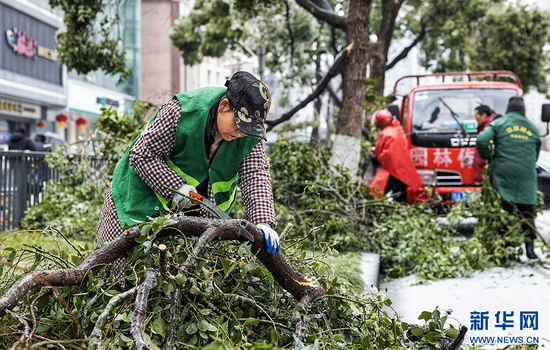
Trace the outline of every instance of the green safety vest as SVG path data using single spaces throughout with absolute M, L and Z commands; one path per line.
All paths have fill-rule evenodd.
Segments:
M 209 112 L 219 99 L 226 89 L 222 87 L 206 87 L 179 94 L 173 98 L 179 101 L 181 108 L 181 114 L 175 134 L 175 148 L 166 161 L 167 165 L 186 180 L 187 184 L 196 187 L 208 177 L 212 187 L 215 201 L 222 210 L 229 213 L 235 198 L 238 176 L 238 167 L 246 156 L 258 142 L 258 137 L 248 136 L 228 142 L 222 142 L 211 164 L 209 164 L 206 154 L 204 135 Z M 138 222 L 143 221 L 159 212 L 167 201 L 155 192 L 141 179 L 130 165 L 129 160 L 129 151 L 137 140 L 137 137 L 115 167 L 112 184 L 112 195 L 121 227 L 134 225 Z

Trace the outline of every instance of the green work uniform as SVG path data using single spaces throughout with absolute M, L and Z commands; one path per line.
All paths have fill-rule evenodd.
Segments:
M 181 108 L 181 113 L 175 135 L 175 148 L 166 160 L 168 166 L 185 179 L 187 184 L 196 187 L 208 177 L 211 184 L 216 204 L 223 210 L 229 213 L 235 197 L 238 175 L 238 167 L 246 156 L 258 142 L 258 137 L 248 136 L 228 142 L 223 141 L 210 165 L 206 155 L 204 135 L 207 121 L 210 110 L 219 100 L 227 88 L 213 87 L 206 87 L 179 94 L 173 98 L 179 101 Z M 116 166 L 113 174 L 112 189 L 113 199 L 121 227 L 126 224 L 131 226 L 158 213 L 167 200 L 156 193 L 143 181 L 130 165 L 129 156 L 129 151 L 137 140 L 137 137 Z
M 519 204 L 536 204 L 537 198 L 537 182 L 536 163 L 540 150 L 541 142 L 538 130 L 532 122 L 527 119 L 523 113 L 517 112 L 510 112 L 490 123 L 478 136 L 476 146 L 481 158 L 488 159 L 490 154 L 490 141 L 494 140 L 494 152 L 491 179 L 491 185 L 500 193 L 504 200 Z

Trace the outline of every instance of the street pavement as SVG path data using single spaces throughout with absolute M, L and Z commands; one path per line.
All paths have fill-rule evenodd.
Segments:
M 387 290 L 387 295 L 393 302 L 392 308 L 408 323 L 423 324 L 423 320 L 418 320 L 418 316 L 424 311 L 433 311 L 436 307 L 440 310 L 453 310 L 447 320 L 457 328 L 461 324 L 467 326 L 469 330 L 464 343 L 493 343 L 483 348 L 502 348 L 511 344 L 536 343 L 550 347 L 550 257 L 543 257 L 540 249 L 542 242 L 538 239 L 535 251 L 540 259 L 540 263 L 531 263 L 526 257 L 518 266 L 511 268 L 494 268 L 475 273 L 471 278 L 448 279 L 419 284 L 413 275 L 378 285 L 381 290 Z M 547 242 L 550 238 L 550 210 L 546 210 L 536 218 L 537 228 Z

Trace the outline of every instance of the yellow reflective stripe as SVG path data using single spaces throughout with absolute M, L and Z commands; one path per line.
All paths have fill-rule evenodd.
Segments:
M 234 200 L 236 194 L 237 186 L 235 186 L 233 192 L 228 200 L 224 202 L 217 206 L 222 210 L 225 211 L 230 207 Z
M 171 161 L 170 157 L 166 157 L 166 162 L 170 169 L 171 169 L 179 175 L 186 179 L 186 183 L 191 186 L 196 187 L 200 184 L 199 181 L 190 176 L 186 174 Z
M 212 189 L 214 194 L 219 193 L 225 192 L 229 191 L 231 187 L 235 181 L 238 175 L 237 173 L 231 180 L 223 182 L 221 181 L 212 184 Z

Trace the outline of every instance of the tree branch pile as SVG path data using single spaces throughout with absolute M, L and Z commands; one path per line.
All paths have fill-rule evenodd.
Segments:
M 285 260 L 282 253 L 271 255 L 265 252 L 263 235 L 255 226 L 244 220 L 211 220 L 182 216 L 158 218 L 151 225 L 143 224 L 130 229 L 124 235 L 107 245 L 90 253 L 76 266 L 64 269 L 49 269 L 30 271 L 5 288 L 0 300 L 0 347 L 28 346 L 32 349 L 46 343 L 54 344 L 59 349 L 77 348 L 100 349 L 107 344 L 124 349 L 174 349 L 198 347 L 217 342 L 230 349 L 263 340 L 284 348 L 297 348 L 317 342 L 339 346 L 373 342 L 375 348 L 383 348 L 391 343 L 404 345 L 408 343 L 405 333 L 406 327 L 398 318 L 379 312 L 387 303 L 384 295 L 376 291 L 367 297 L 356 294 L 353 288 L 324 266 L 319 256 L 334 253 L 330 248 L 312 257 L 305 257 L 295 241 Z M 114 280 L 112 270 L 123 257 L 124 276 Z M 252 245 L 238 232 L 244 227 L 254 238 Z M 25 261 L 10 254 L 11 261 L 20 263 Z M 4 267 L 10 265 L 2 261 Z

